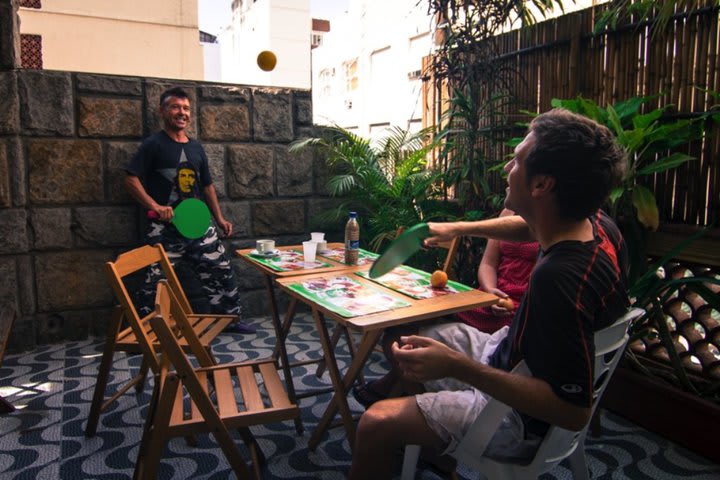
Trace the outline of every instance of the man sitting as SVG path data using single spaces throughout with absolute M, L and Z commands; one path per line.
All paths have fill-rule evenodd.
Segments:
M 613 187 L 621 180 L 625 167 L 625 156 L 608 129 L 584 117 L 557 108 L 535 118 L 524 141 L 516 147 L 514 158 L 504 167 L 508 173 L 505 206 L 518 215 L 476 222 L 430 223 L 429 247 L 460 235 L 482 236 L 508 241 L 538 241 L 542 249 L 527 289 L 510 326 L 489 334 L 460 323 L 437 324 L 421 328 L 418 335 L 402 336 L 391 348 L 391 362 L 405 380 L 420 383 L 426 392 L 414 396 L 388 399 L 373 404 L 360 419 L 349 479 L 392 478 L 398 448 L 414 443 L 441 453 L 451 453 L 491 396 L 514 408 L 494 436 L 484 455 L 521 461 L 531 459 L 550 423 L 571 430 L 581 430 L 589 420 L 592 402 L 593 354 L 593 332 L 611 324 L 628 308 L 624 271 L 626 252 L 618 227 L 600 209 Z M 526 377 L 508 373 L 520 360 L 524 360 L 534 376 Z

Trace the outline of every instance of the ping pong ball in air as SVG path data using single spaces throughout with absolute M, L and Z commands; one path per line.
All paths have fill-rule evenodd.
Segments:
M 433 288 L 440 289 L 444 288 L 447 284 L 448 280 L 448 276 L 443 270 L 437 270 L 432 273 L 430 280 L 431 285 Z
M 271 71 L 275 68 L 277 61 L 277 57 L 273 52 L 265 50 L 259 53 L 257 57 L 257 64 L 261 70 L 266 71 Z

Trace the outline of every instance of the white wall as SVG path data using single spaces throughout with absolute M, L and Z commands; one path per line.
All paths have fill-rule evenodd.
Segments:
M 325 36 L 323 46 L 313 49 L 313 96 L 314 122 L 318 124 L 337 124 L 345 128 L 351 128 L 362 136 L 379 138 L 389 126 L 418 130 L 422 114 L 420 106 L 421 80 L 408 78 L 408 74 L 421 69 L 421 60 L 431 52 L 431 19 L 427 14 L 425 4 L 417 5 L 417 0 L 350 0 L 347 15 L 331 21 L 330 32 Z M 357 88 L 349 88 L 345 65 L 357 58 Z
M 311 87 L 310 41 L 311 33 L 310 0 L 247 0 L 241 9 L 235 10 L 231 26 L 220 33 L 219 40 L 221 47 L 221 80 L 225 82 L 306 89 Z M 277 56 L 277 65 L 272 72 L 264 72 L 256 64 L 257 55 L 264 50 L 271 50 Z

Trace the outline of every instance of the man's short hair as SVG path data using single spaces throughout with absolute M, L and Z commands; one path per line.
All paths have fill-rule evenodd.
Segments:
M 166 99 L 170 97 L 174 97 L 184 99 L 189 99 L 189 96 L 186 91 L 179 87 L 173 87 L 163 92 L 160 96 L 159 103 L 162 108 Z
M 626 163 L 626 155 L 609 129 L 588 118 L 575 114 L 563 109 L 555 109 L 538 116 L 530 123 L 530 131 L 534 133 L 535 143 L 525 160 L 528 182 L 535 175 L 548 175 L 555 178 L 554 192 L 557 201 L 559 214 L 564 218 L 579 220 L 586 218 L 603 206 L 613 188 L 621 183 L 625 173 Z

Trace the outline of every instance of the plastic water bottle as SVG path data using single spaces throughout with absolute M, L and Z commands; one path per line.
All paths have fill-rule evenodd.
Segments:
M 359 224 L 357 220 L 357 212 L 349 212 L 349 218 L 345 227 L 345 263 L 348 265 L 358 265 L 359 251 L 360 246 L 359 241 Z

